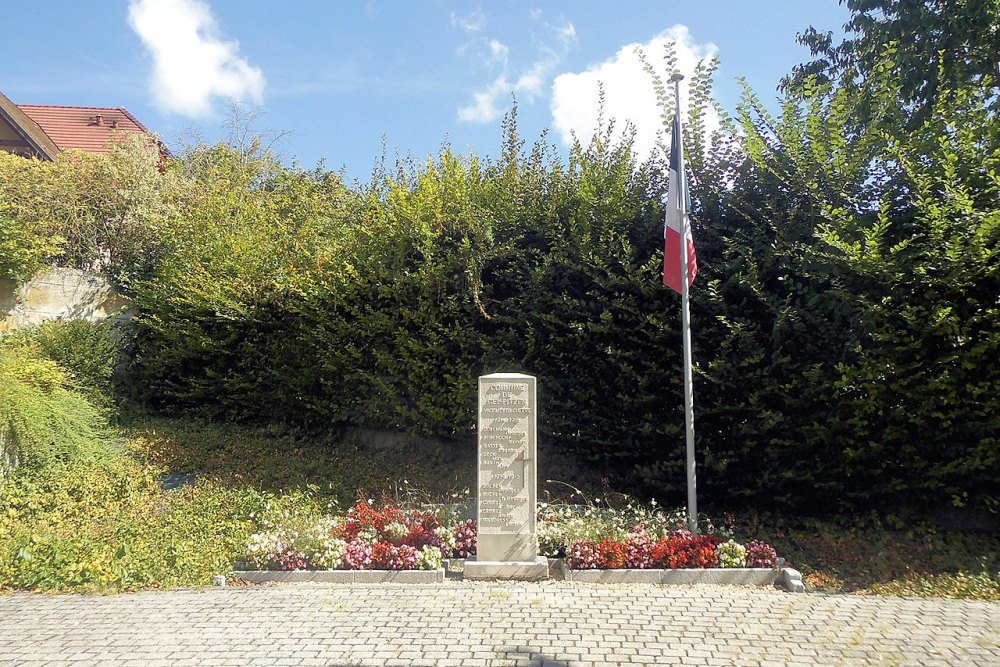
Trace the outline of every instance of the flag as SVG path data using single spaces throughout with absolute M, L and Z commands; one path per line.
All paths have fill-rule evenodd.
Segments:
M 690 206 L 683 153 L 679 112 L 674 115 L 670 152 L 668 193 L 664 232 L 665 242 L 663 273 L 663 283 L 678 293 L 682 292 L 681 273 L 681 240 L 682 228 L 685 233 L 687 260 L 687 284 L 691 286 L 697 273 L 697 266 L 695 249 L 687 216 Z

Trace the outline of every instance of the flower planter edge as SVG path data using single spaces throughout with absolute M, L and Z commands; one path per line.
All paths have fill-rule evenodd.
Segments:
M 434 570 L 307 570 L 285 571 L 257 570 L 234 571 L 229 574 L 230 578 L 260 583 L 270 582 L 287 583 L 303 583 L 307 582 L 357 584 L 378 584 L 383 583 L 406 584 L 424 584 L 443 583 L 445 579 L 445 570 L 441 568 Z

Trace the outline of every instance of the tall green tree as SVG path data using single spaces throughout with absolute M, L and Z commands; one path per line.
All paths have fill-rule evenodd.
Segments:
M 848 36 L 836 45 L 831 33 L 811 27 L 798 36 L 799 42 L 810 49 L 813 60 L 796 67 L 782 84 L 786 89 L 795 92 L 811 80 L 820 84 L 831 83 L 854 90 L 862 96 L 875 94 L 868 82 L 875 80 L 887 68 L 892 68 L 899 84 L 899 103 L 908 110 L 914 127 L 927 118 L 936 102 L 950 90 L 976 88 L 985 90 L 993 108 L 997 103 L 997 77 L 1000 72 L 1000 0 L 839 0 L 851 10 L 851 18 L 844 27 Z

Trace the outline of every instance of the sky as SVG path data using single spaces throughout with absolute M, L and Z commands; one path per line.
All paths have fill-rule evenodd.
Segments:
M 596 123 L 599 91 L 603 86 L 606 117 L 635 125 L 639 157 L 656 150 L 660 120 L 650 79 L 634 54 L 637 45 L 658 65 L 667 42 L 675 42 L 681 71 L 690 74 L 698 60 L 718 54 L 722 63 L 715 79 L 715 97 L 726 111 L 733 111 L 742 92 L 736 78 L 743 77 L 764 100 L 774 105 L 781 77 L 809 57 L 807 48 L 795 44 L 795 35 L 810 26 L 840 34 L 849 12 L 835 0 L 599 0 L 459 2 L 455 0 L 113 0 L 97 3 L 78 0 L 35 0 L 28 9 L 17 10 L 16 26 L 0 42 L 0 91 L 16 103 L 125 107 L 176 151 L 194 140 L 215 142 L 230 133 L 233 104 L 240 106 L 285 162 L 312 168 L 322 159 L 327 169 L 342 170 L 349 179 L 366 180 L 381 156 L 425 158 L 449 144 L 456 152 L 495 157 L 500 151 L 502 119 L 517 99 L 519 133 L 530 143 L 547 131 L 547 140 L 564 149 L 575 136 L 588 140 Z

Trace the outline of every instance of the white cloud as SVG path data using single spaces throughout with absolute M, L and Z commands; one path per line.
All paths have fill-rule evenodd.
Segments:
M 506 66 L 509 53 L 509 47 L 495 39 L 491 39 L 488 44 L 490 51 L 490 63 L 497 63 Z
M 451 14 L 451 23 L 453 27 L 468 32 L 477 32 L 485 28 L 486 20 L 485 16 L 481 10 L 477 9 L 463 16 L 459 15 L 453 11 Z
M 156 106 L 166 111 L 193 117 L 211 115 L 214 98 L 219 97 L 239 101 L 262 102 L 265 79 L 261 70 L 240 57 L 238 41 L 223 41 L 209 6 L 202 0 L 130 0 L 128 19 L 129 24 L 152 54 L 154 66 L 150 84 Z
M 458 108 L 458 117 L 461 122 L 486 123 L 494 121 L 501 116 L 508 107 L 507 102 L 512 94 L 521 100 L 531 103 L 541 94 L 551 73 L 558 65 L 567 52 L 576 45 L 576 33 L 572 22 L 554 29 L 558 49 L 543 43 L 539 48 L 540 57 L 514 77 L 508 70 L 507 64 L 510 51 L 507 46 L 492 39 L 490 45 L 491 54 L 488 64 L 502 64 L 503 71 L 488 85 L 473 94 L 473 103 Z
M 571 143 L 574 134 L 584 142 L 593 135 L 597 125 L 599 91 L 603 87 L 605 99 L 604 118 L 616 120 L 615 133 L 620 138 L 627 122 L 631 122 L 636 132 L 634 150 L 641 160 L 658 151 L 658 134 L 664 130 L 651 79 L 635 52 L 640 47 L 666 84 L 670 76 L 663 65 L 664 48 L 669 42 L 674 42 L 678 70 L 690 80 L 698 61 L 716 54 L 715 44 L 696 44 L 686 26 L 676 24 L 643 44 L 631 44 L 624 46 L 609 60 L 590 67 L 585 72 L 561 74 L 554 79 L 551 107 L 554 127 L 565 144 Z M 713 110 L 705 120 L 709 132 L 719 127 L 718 119 Z M 686 89 L 682 83 L 681 104 L 686 109 Z

